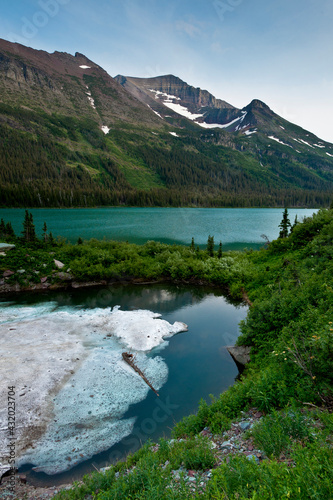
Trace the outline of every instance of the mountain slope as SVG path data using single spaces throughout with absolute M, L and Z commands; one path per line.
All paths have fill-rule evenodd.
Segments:
M 148 79 L 118 77 L 114 79 L 99 66 L 80 53 L 73 55 L 57 52 L 50 54 L 0 40 L 0 185 L 2 206 L 92 206 L 97 205 L 186 206 L 310 206 L 327 205 L 331 198 L 333 155 L 332 146 L 275 115 L 264 103 L 257 101 L 240 110 L 202 90 L 189 86 L 173 75 Z

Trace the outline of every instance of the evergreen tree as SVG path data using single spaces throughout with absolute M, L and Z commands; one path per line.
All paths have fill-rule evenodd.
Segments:
M 283 217 L 281 222 L 278 227 L 281 229 L 279 234 L 279 238 L 285 238 L 287 237 L 289 233 L 289 229 L 291 226 L 290 219 L 289 221 L 288 214 L 288 210 L 286 207 L 283 213 Z
M 195 251 L 195 246 L 194 237 L 192 237 L 192 239 L 190 249 L 193 251 Z
M 49 242 L 51 246 L 54 246 L 55 245 L 55 241 L 53 236 L 51 231 L 49 234 Z
M 6 226 L 4 221 L 2 217 L 1 219 L 0 226 L 0 236 L 5 236 L 5 232 Z
M 43 238 L 45 243 L 47 243 L 47 238 L 48 240 L 47 233 L 47 226 L 45 221 L 42 229 L 43 233 Z
M 220 241 L 218 250 L 217 254 L 217 258 L 219 258 L 219 260 L 222 256 L 222 242 Z
M 83 243 L 83 241 L 81 237 L 79 237 L 77 241 L 77 245 L 82 245 Z
M 213 257 L 214 255 L 214 236 L 210 236 L 209 234 L 207 242 L 207 252 L 210 257 Z
M 297 213 L 295 217 L 294 223 L 291 227 L 290 229 L 290 233 L 292 233 L 294 229 L 298 223 Z
M 25 216 L 23 224 L 23 230 L 22 235 L 23 233 L 23 239 L 28 242 L 31 242 L 36 240 L 35 227 L 33 222 L 33 218 L 32 214 L 27 211 L 29 210 L 25 210 Z
M 5 233 L 6 237 L 14 238 L 15 237 L 15 233 L 13 228 L 11 222 L 8 222 L 5 226 Z

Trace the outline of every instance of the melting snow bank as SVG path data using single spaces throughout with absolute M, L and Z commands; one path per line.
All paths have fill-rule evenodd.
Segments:
M 121 354 L 125 347 L 136 354 L 135 362 L 155 388 L 159 389 L 167 380 L 169 369 L 161 357 L 147 357 L 146 352 L 156 347 L 166 345 L 165 339 L 177 333 L 187 330 L 187 325 L 177 322 L 173 325 L 161 319 L 159 314 L 144 310 L 120 312 L 119 308 L 95 309 L 56 308 L 54 303 L 32 307 L 18 307 L 8 304 L 1 310 L 0 331 L 2 346 L 0 357 L 0 373 L 3 387 L 15 386 L 16 396 L 16 454 L 18 466 L 28 463 L 34 464 L 37 470 L 52 474 L 66 470 L 108 448 L 131 433 L 135 419 L 121 419 L 130 405 L 142 401 L 150 390 L 141 377 L 124 362 Z M 0 456 L 6 457 L 8 445 L 7 410 L 7 393 L 3 390 L 0 394 Z

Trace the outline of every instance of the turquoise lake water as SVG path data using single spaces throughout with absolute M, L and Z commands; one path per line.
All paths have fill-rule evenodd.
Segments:
M 37 234 L 41 235 L 44 220 L 47 224 L 48 230 L 52 232 L 53 236 L 62 236 L 72 242 L 76 242 L 79 236 L 83 239 L 95 238 L 99 239 L 103 238 L 141 244 L 149 240 L 157 240 L 165 243 L 189 245 L 193 236 L 197 245 L 204 247 L 209 235 L 213 236 L 217 245 L 221 240 L 225 250 L 242 249 L 246 247 L 257 248 L 265 243 L 261 235 L 266 235 L 269 240 L 275 239 L 279 233 L 278 226 L 282 218 L 283 209 L 231 209 L 223 208 L 219 209 L 177 208 L 95 208 L 93 209 L 32 209 Z M 0 209 L 0 218 L 11 222 L 15 231 L 18 236 L 22 231 L 22 224 L 24 216 L 24 209 Z M 306 216 L 311 216 L 317 209 L 289 209 L 290 220 L 293 224 L 296 214 L 299 220 Z

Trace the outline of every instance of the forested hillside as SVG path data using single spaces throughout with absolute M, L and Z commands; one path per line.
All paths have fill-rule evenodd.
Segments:
M 271 206 L 328 206 L 333 184 L 333 146 L 276 115 L 262 102 L 255 100 L 243 110 L 239 110 L 204 91 L 191 87 L 176 77 L 152 79 L 160 90 L 147 89 L 143 99 L 139 79 L 132 79 L 136 86 L 124 87 L 101 68 L 82 54 L 48 53 L 0 40 L 0 204 L 4 207 L 59 207 L 111 205 L 236 207 Z M 202 118 L 200 123 L 179 114 L 179 98 L 195 112 L 195 107 L 204 102 Z M 161 92 L 166 88 L 182 97 L 174 96 Z M 149 78 L 143 85 L 151 86 Z M 168 108 L 166 104 L 174 106 L 176 110 Z

